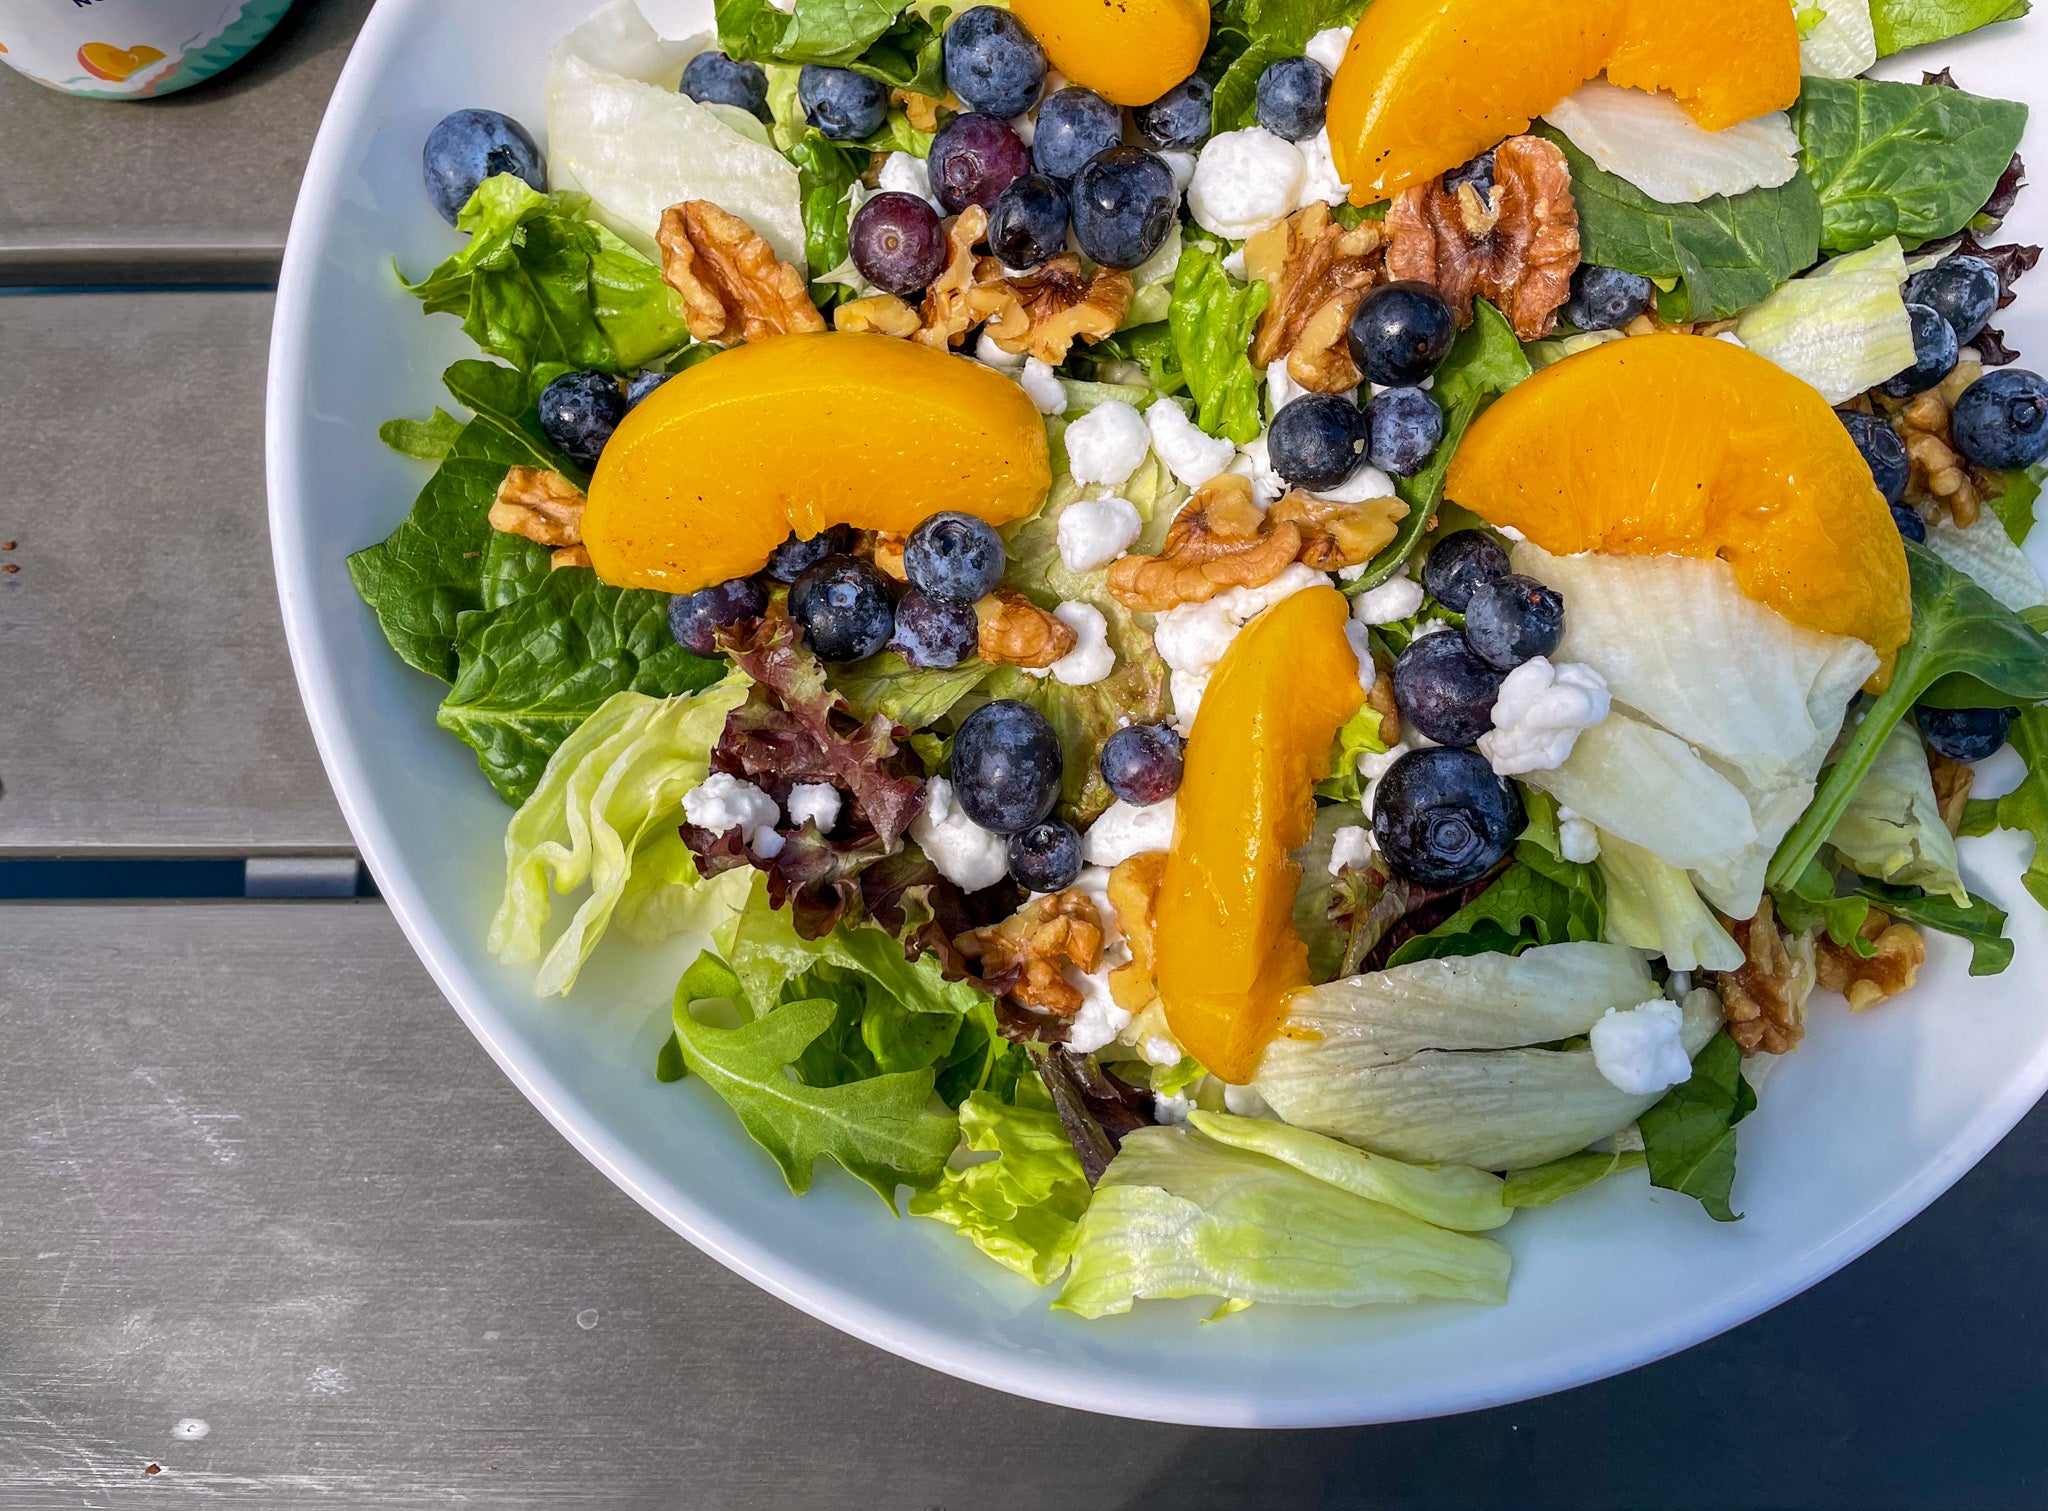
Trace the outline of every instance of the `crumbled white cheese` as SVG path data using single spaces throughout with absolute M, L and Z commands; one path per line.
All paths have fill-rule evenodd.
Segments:
M 1297 208 L 1316 203 L 1341 203 L 1348 197 L 1349 187 L 1342 178 L 1334 162 L 1326 127 L 1298 145 L 1304 161 L 1304 174 L 1297 196 Z
M 1359 774 L 1369 782 L 1377 782 L 1400 756 L 1415 748 L 1404 739 L 1383 752 L 1361 752 L 1355 760 Z
M 1184 196 L 1193 178 L 1197 160 L 1195 152 L 1178 149 L 1164 149 L 1155 154 L 1165 163 L 1172 175 L 1176 193 Z
M 1154 1094 L 1154 1114 L 1156 1122 L 1163 1126 L 1172 1126 L 1185 1123 L 1191 1111 L 1195 1109 L 1195 1102 L 1187 1088 L 1180 1093 L 1170 1095 Z
M 1344 627 L 1345 636 L 1357 662 L 1359 682 L 1362 690 L 1369 694 L 1372 690 L 1378 674 L 1372 653 L 1370 631 L 1368 627 L 1353 620 L 1347 620 Z
M 1333 27 L 1318 32 L 1309 39 L 1303 48 L 1304 55 L 1318 63 L 1334 78 L 1344 58 L 1352 36 L 1352 27 Z
M 1247 281 L 1248 275 L 1245 263 L 1244 248 L 1240 245 L 1222 259 L 1221 264 L 1223 270 L 1233 278 L 1241 282 Z
M 1423 587 L 1404 572 L 1356 596 L 1352 602 L 1352 617 L 1359 625 L 1374 626 L 1396 623 L 1411 617 L 1420 609 L 1425 595 Z
M 1265 370 L 1269 407 L 1275 415 L 1290 402 L 1306 394 L 1307 390 L 1293 380 L 1284 355 L 1269 364 Z
M 758 855 L 771 858 L 783 848 L 783 838 L 774 831 L 782 816 L 773 798 L 757 785 L 726 773 L 714 773 L 684 795 L 683 806 L 688 822 L 718 835 L 740 828 L 744 843 Z
M 1295 209 L 1307 166 L 1297 145 L 1259 127 L 1214 135 L 1201 151 L 1185 198 L 1193 218 L 1202 228 L 1231 241 L 1243 240 L 1286 217 Z
M 1181 1049 L 1172 1039 L 1162 1035 L 1148 1035 L 1141 1040 L 1138 1047 L 1141 1056 L 1146 1062 L 1155 1066 L 1170 1068 L 1177 1065 L 1182 1057 Z
M 1092 1053 L 1115 1041 L 1132 1020 L 1132 1013 L 1116 1004 L 1108 979 L 1113 971 L 1132 960 L 1131 948 L 1118 923 L 1118 915 L 1108 896 L 1109 868 L 1095 863 L 1082 869 L 1072 886 L 1092 900 L 1103 928 L 1102 954 L 1095 972 L 1084 972 L 1071 963 L 1063 968 L 1063 977 L 1082 995 L 1082 1006 L 1070 1022 L 1068 1048 L 1075 1053 Z
M 1196 489 L 1230 468 L 1237 455 L 1233 442 L 1205 434 L 1171 399 L 1159 398 L 1144 411 L 1153 451 L 1181 484 Z
M 1023 145 L 1028 148 L 1033 144 L 1035 133 L 1035 121 L 1033 112 L 1027 112 L 1011 119 L 1007 123 Z
M 1041 413 L 1054 416 L 1063 412 L 1067 402 L 1065 389 L 1053 368 L 1036 357 L 1029 357 L 1024 361 L 1019 380 L 1026 394 Z
M 1143 417 L 1132 406 L 1117 399 L 1103 402 L 1069 425 L 1065 433 L 1070 475 L 1078 484 L 1100 483 L 1113 487 L 1122 485 L 1143 461 L 1150 448 L 1150 432 Z
M 1610 1009 L 1592 1026 L 1589 1037 L 1595 1064 L 1601 1076 L 1621 1092 L 1638 1096 L 1654 1095 L 1689 1080 L 1692 1068 L 1682 1041 L 1683 1010 L 1679 1004 L 1659 996 L 1629 1009 Z
M 1673 970 L 1668 974 L 1665 985 L 1665 994 L 1670 1000 L 1682 1002 L 1691 989 L 1691 971 Z
M 895 151 L 888 154 L 879 172 L 877 186 L 879 190 L 907 193 L 938 206 L 932 195 L 926 162 L 907 152 Z
M 1560 806 L 1557 811 L 1560 855 L 1565 860 L 1580 864 L 1591 864 L 1597 860 L 1600 852 L 1599 832 L 1591 822 L 1581 817 L 1568 807 Z
M 1515 527 L 1507 525 L 1496 526 L 1498 533 L 1513 542 L 1523 542 L 1527 540 L 1527 536 L 1521 531 Z
M 790 821 L 799 826 L 807 820 L 814 821 L 821 832 L 830 830 L 836 822 L 842 806 L 841 794 L 832 785 L 821 783 L 801 783 L 793 785 L 787 806 Z
M 1098 499 L 1082 499 L 1068 505 L 1057 517 L 1056 536 L 1061 562 L 1068 572 L 1078 574 L 1095 570 L 1121 557 L 1142 531 L 1143 521 L 1134 505 L 1121 497 L 1109 496 Z M 1171 404 L 1156 407 L 1172 408 Z
M 1343 482 L 1334 487 L 1318 491 L 1315 496 L 1327 501 L 1349 504 L 1362 503 L 1372 499 L 1392 496 L 1396 491 L 1390 478 L 1386 473 L 1367 462 L 1361 462 Z
M 1226 1110 L 1234 1115 L 1251 1118 L 1269 1118 L 1274 1116 L 1272 1109 L 1262 1096 L 1250 1085 L 1241 1086 L 1224 1083 L 1223 1093 Z
M 1014 374 L 1021 372 L 1028 363 L 1025 353 L 1007 353 L 999 346 L 985 330 L 979 335 L 972 354 L 975 360 L 988 367 Z
M 1606 719 L 1611 702 L 1605 678 L 1591 665 L 1569 662 L 1554 664 L 1544 657 L 1535 657 L 1510 671 L 1502 682 L 1492 713 L 1493 728 L 1478 738 L 1478 748 L 1498 775 L 1509 776 L 1557 768 L 1568 758 L 1580 732 Z
M 1180 605 L 1159 616 L 1154 627 L 1154 645 L 1171 672 L 1170 684 L 1177 725 L 1184 734 L 1190 731 L 1203 693 L 1215 667 L 1241 628 L 1265 609 L 1306 588 L 1328 585 L 1328 577 L 1297 561 L 1264 586 L 1233 588 L 1205 602 Z
M 1090 686 L 1109 676 L 1115 666 L 1115 654 L 1108 642 L 1106 619 L 1101 610 L 1086 602 L 1070 601 L 1059 604 L 1053 616 L 1076 632 L 1077 642 L 1073 649 L 1046 669 L 1057 682 L 1074 687 Z
M 970 892 L 995 884 L 1007 873 L 1007 846 L 1004 838 L 975 824 L 953 800 L 953 784 L 936 776 L 927 783 L 925 809 L 910 822 L 910 835 L 944 877 Z
M 1241 447 L 1236 460 L 1228 470 L 1251 479 L 1255 502 L 1261 508 L 1268 507 L 1285 493 L 1287 485 L 1271 464 L 1268 440 L 1264 434 Z
M 1329 873 L 1334 876 L 1347 869 L 1365 866 L 1370 861 L 1374 847 L 1371 832 L 1362 826 L 1348 825 L 1339 828 L 1334 834 L 1332 851 L 1328 866 Z
M 1089 865 L 1111 868 L 1136 855 L 1169 849 L 1172 843 L 1177 800 L 1169 798 L 1161 802 L 1140 807 L 1118 798 L 1095 821 L 1083 836 L 1083 858 Z

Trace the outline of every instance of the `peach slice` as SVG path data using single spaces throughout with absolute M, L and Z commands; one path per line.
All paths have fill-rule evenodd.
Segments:
M 1011 11 L 1041 45 L 1051 63 L 1073 83 L 1090 87 L 1115 104 L 1135 107 L 1151 103 L 1195 71 L 1209 40 L 1210 8 L 1207 0 L 1012 0 Z

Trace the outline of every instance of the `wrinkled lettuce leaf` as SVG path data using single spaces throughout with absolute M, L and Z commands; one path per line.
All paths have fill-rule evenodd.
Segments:
M 1906 722 L 1894 727 L 1830 834 L 1827 842 L 1855 872 L 1873 879 L 1944 894 L 1961 907 L 1969 907 L 1969 898 L 1959 875 L 1955 843 L 1939 811 L 1926 753 L 1916 729 Z
M 1167 318 L 1180 371 L 1196 407 L 1193 418 L 1205 432 L 1243 445 L 1257 438 L 1262 429 L 1263 377 L 1251 364 L 1247 353 L 1270 292 L 1263 280 L 1241 285 L 1223 270 L 1220 256 L 1206 244 L 1190 240 L 1181 251 Z
M 919 730 L 937 723 L 990 675 L 989 664 L 974 660 L 953 668 L 913 668 L 895 651 L 885 651 L 863 661 L 827 667 L 829 683 L 845 698 L 855 718 L 865 721 L 879 714 L 906 729 Z
M 1038 1285 L 1048 1285 L 1066 1270 L 1092 1192 L 1064 1129 L 1038 1081 L 1028 1077 L 1018 1082 L 1016 1105 L 1006 1105 L 990 1094 L 975 1091 L 959 1107 L 960 1128 L 967 1149 L 997 1158 L 946 1170 L 935 1187 L 916 1193 L 908 1206 L 912 1215 L 930 1217 L 952 1226 L 991 1258 Z
M 1950 566 L 1963 573 L 2005 607 L 2017 613 L 2048 605 L 2048 593 L 2037 570 L 2015 543 L 1994 503 L 1993 510 L 1984 511 L 1969 528 L 1958 527 L 1946 513 L 1928 524 L 1926 547 Z M 2031 524 L 2031 503 L 2029 499 L 2026 523 Z
M 1712 132 L 1700 126 L 1670 94 L 1625 88 L 1594 78 L 1545 112 L 1545 118 L 1604 169 L 1661 203 L 1681 205 L 1783 184 L 1798 172 L 1798 141 L 1783 112 L 1772 112 Z
M 1187 1129 L 1143 1127 L 1126 1136 L 1081 1221 L 1072 1270 L 1054 1305 L 1089 1318 L 1128 1311 L 1135 1299 L 1217 1296 L 1225 1313 L 1254 1302 L 1340 1306 L 1436 1299 L 1499 1303 L 1506 1298 L 1508 1252 L 1492 1240 L 1447 1231 L 1260 1154 L 1235 1149 Z
M 1886 237 L 1864 250 L 1837 257 L 1787 284 L 1740 317 L 1734 330 L 1744 344 L 1815 388 L 1832 405 L 1839 405 L 1915 364 L 1916 357 L 1911 326 L 1901 291 L 1907 275 L 1905 257 L 1896 237 Z
M 1507 1175 L 1502 1195 L 1505 1205 L 1513 1210 L 1550 1205 L 1611 1175 L 1643 1166 L 1646 1156 L 1641 1149 L 1604 1152 L 1587 1150 Z
M 836 143 L 814 129 L 807 129 L 787 154 L 798 165 L 806 260 L 811 281 L 822 280 L 849 259 L 850 189 L 867 168 L 868 152 Z M 847 290 L 843 284 L 829 283 L 816 292 L 836 294 Z
M 1878 56 L 1888 56 L 1906 49 L 1955 37 L 1986 25 L 2021 18 L 2030 12 L 2029 0 L 1870 0 L 1871 17 Z
M 1381 714 L 1368 703 L 1362 705 L 1339 730 L 1333 742 L 1328 774 L 1316 787 L 1317 796 L 1334 801 L 1354 804 L 1361 801 L 1366 783 L 1358 767 L 1359 757 L 1370 754 L 1384 754 L 1389 747 L 1381 736 Z
M 1827 78 L 1850 78 L 1869 70 L 1880 54 L 1875 34 L 1872 0 L 1808 0 L 1807 9 L 1815 11 L 1810 26 L 1802 22 L 1801 74 Z
M 1643 848 L 1611 834 L 1602 834 L 1597 868 L 1605 883 L 1605 939 L 1661 955 L 1672 970 L 1738 970 L 1746 955 L 1701 898 L 1688 874 Z

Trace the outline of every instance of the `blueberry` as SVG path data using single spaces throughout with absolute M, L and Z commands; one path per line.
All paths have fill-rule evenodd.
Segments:
M 970 606 L 998 586 L 1006 565 L 1006 551 L 1000 535 L 987 522 L 965 513 L 945 512 L 929 516 L 912 531 L 905 542 L 902 561 L 909 584 L 933 598 Z
M 1152 103 L 1133 109 L 1133 120 L 1140 134 L 1156 148 L 1185 150 L 1199 147 L 1210 136 L 1213 126 L 1213 87 L 1199 75 L 1191 75 Z
M 1441 442 L 1444 430 L 1443 412 L 1426 391 L 1413 387 L 1386 388 L 1365 407 L 1370 436 L 1369 456 L 1373 465 L 1394 476 L 1408 477 L 1426 466 Z
M 1440 746 L 1469 747 L 1492 727 L 1492 709 L 1505 673 L 1481 659 L 1460 634 L 1442 630 L 1413 640 L 1394 662 L 1393 693 L 1404 723 L 1411 725 Z
M 669 625 L 675 641 L 696 654 L 708 656 L 718 652 L 713 633 L 718 628 L 760 618 L 766 611 L 769 597 L 764 586 L 754 578 L 736 578 L 692 593 L 672 596 L 669 607 Z
M 798 101 L 808 123 L 831 140 L 856 141 L 876 133 L 886 121 L 888 92 L 880 82 L 848 69 L 809 63 L 802 65 L 798 80 Z
M 1336 394 L 1310 394 L 1291 400 L 1276 413 L 1268 435 L 1269 460 L 1274 469 L 1288 483 L 1314 491 L 1336 488 L 1364 461 L 1369 442 L 1368 417 L 1349 400 Z
M 789 591 L 788 612 L 801 625 L 815 654 L 827 662 L 857 661 L 879 652 L 890 640 L 893 628 L 893 608 L 887 580 L 870 563 L 850 556 L 829 556 L 802 574 Z
M 1028 705 L 1012 700 L 994 700 L 975 710 L 958 728 L 951 757 L 951 777 L 959 803 L 969 818 L 984 828 L 1006 836 L 1028 829 L 1048 816 L 1059 796 L 1062 768 L 1060 743 L 1050 723 Z
M 847 553 L 851 544 L 851 532 L 844 526 L 835 526 L 809 539 L 800 539 L 793 533 L 770 554 L 764 569 L 765 575 L 774 581 L 787 584 L 794 583 L 802 574 L 828 557 Z
M 1925 520 L 1916 509 L 1903 503 L 1891 503 L 1889 507 L 1892 518 L 1902 537 L 1917 544 L 1925 544 L 1927 537 L 1927 530 Z
M 1372 383 L 1387 386 L 1416 386 L 1433 373 L 1449 351 L 1458 330 L 1453 312 L 1438 292 L 1426 283 L 1403 279 L 1377 287 L 1367 294 L 1351 320 L 1347 335 L 1349 354 Z
M 1904 287 L 1905 300 L 1935 309 L 1950 325 L 1960 342 L 1966 344 L 1979 334 L 1996 309 L 2003 291 L 1997 270 L 1981 257 L 1958 253 L 1945 258 L 1934 266 L 1910 277 Z
M 1955 405 L 1951 417 L 1952 436 L 1957 447 L 1972 462 L 1991 471 L 2017 471 L 2048 458 L 2048 382 L 2029 370 L 2006 369 L 1989 373 L 1965 390 Z
M 1903 497 L 1909 476 L 1909 465 L 1903 441 L 1893 427 L 1880 417 L 1855 411 L 1842 410 L 1837 413 L 1869 467 L 1876 485 L 1890 504 L 1896 506 Z
M 1454 612 L 1464 613 L 1475 590 L 1483 583 L 1509 575 L 1511 568 L 1507 552 L 1491 534 L 1474 528 L 1450 532 L 1435 543 L 1424 563 L 1422 581 L 1430 596 Z
M 642 369 L 629 380 L 626 391 L 627 406 L 629 410 L 636 406 L 671 377 L 670 373 L 655 369 Z
M 1007 846 L 1010 875 L 1030 891 L 1041 893 L 1057 892 L 1071 885 L 1078 876 L 1082 866 L 1082 838 L 1073 826 L 1058 819 L 1048 819 L 1010 835 Z
M 552 445 L 587 467 L 593 466 L 628 408 L 626 393 L 616 377 L 593 370 L 565 374 L 549 383 L 541 394 L 538 407 L 541 429 Z
M 1531 577 L 1512 573 L 1481 584 L 1472 594 L 1465 612 L 1464 634 L 1468 645 L 1482 660 L 1505 672 L 1535 657 L 1549 655 L 1556 650 L 1564 632 L 1565 602 L 1559 593 Z
M 764 70 L 755 62 L 733 60 L 714 48 L 698 54 L 690 60 L 681 77 L 680 92 L 699 103 L 728 105 L 747 111 L 763 121 L 772 119 L 767 102 L 768 82 Z
M 464 108 L 447 116 L 428 133 L 421 161 L 428 195 L 438 212 L 451 226 L 483 180 L 509 172 L 539 192 L 547 192 L 546 160 L 533 137 L 519 122 L 496 111 Z
M 1940 313 L 1926 305 L 1907 302 L 1906 308 L 1910 321 L 1916 356 L 1913 365 L 1883 383 L 1878 390 L 1890 398 L 1905 399 L 1925 391 L 1940 383 L 1954 368 L 1959 358 L 1959 343 L 1954 330 Z
M 1060 180 L 1071 179 L 1090 159 L 1122 142 L 1122 111 L 1093 90 L 1070 86 L 1053 93 L 1039 107 L 1030 151 L 1038 172 Z
M 949 214 L 958 214 L 971 203 L 990 209 L 1004 188 L 1030 170 L 1029 154 L 1020 137 L 1003 121 L 987 114 L 966 111 L 945 124 L 934 136 L 927 153 L 927 170 L 933 193 Z
M 1454 195 L 1461 185 L 1470 184 L 1482 200 L 1488 200 L 1495 185 L 1496 149 L 1488 149 L 1460 166 L 1443 174 L 1442 185 L 1445 192 Z
M 1136 267 L 1157 251 L 1175 224 L 1181 199 L 1170 169 L 1159 157 L 1144 148 L 1115 146 L 1090 159 L 1074 177 L 1070 198 L 1071 224 L 1081 251 L 1100 265 L 1121 269 Z
M 2016 707 L 1994 708 L 1941 709 L 1921 706 L 1915 712 L 1923 739 L 1934 750 L 1952 760 L 1970 762 L 1987 759 L 2005 744 L 2011 727 L 2019 712 Z
M 1656 288 L 1648 278 L 1629 272 L 1582 262 L 1571 278 L 1571 295 L 1561 311 L 1563 319 L 1582 332 L 1622 329 L 1647 312 L 1655 299 Z
M 1067 201 L 1058 184 L 1041 174 L 1028 174 L 1011 182 L 997 197 L 991 212 L 987 237 L 990 250 L 1005 266 L 1021 269 L 1035 267 L 1065 249 L 1069 216 Z
M 943 270 L 949 257 L 949 246 L 938 216 L 929 203 L 914 194 L 886 190 L 870 197 L 853 216 L 849 226 L 849 250 L 856 267 L 867 280 L 893 295 L 908 296 L 921 293 Z
M 1315 135 L 1324 126 L 1331 76 L 1321 64 L 1303 55 L 1276 60 L 1261 72 L 1255 90 L 1255 116 L 1258 126 L 1290 141 L 1301 141 Z
M 1172 797 L 1181 783 L 1184 767 L 1185 740 L 1166 725 L 1132 725 L 1118 730 L 1104 743 L 1098 761 L 1098 768 L 1111 792 L 1121 800 L 1139 806 L 1148 806 Z
M 962 12 L 943 33 L 943 65 L 946 84 L 970 109 L 1006 119 L 1025 113 L 1036 98 L 1046 73 L 1046 57 L 1040 45 L 1009 11 L 993 6 L 974 6 Z
M 1427 887 L 1450 888 L 1479 879 L 1503 858 L 1526 824 L 1525 811 L 1512 783 L 1494 774 L 1487 762 L 1473 751 L 1427 747 L 1399 756 L 1380 780 L 1374 795 L 1372 822 L 1376 843 L 1393 872 Z
M 889 644 L 910 666 L 922 669 L 955 667 L 975 657 L 978 649 L 979 629 L 978 618 L 972 606 L 933 598 L 913 588 L 904 592 L 896 604 L 893 634 Z

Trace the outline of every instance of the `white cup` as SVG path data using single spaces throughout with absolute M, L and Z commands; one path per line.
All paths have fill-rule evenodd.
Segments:
M 73 95 L 114 99 L 146 98 L 186 87 L 223 70 L 253 48 L 288 10 L 293 0 L 0 0 L 0 60 L 34 81 Z

